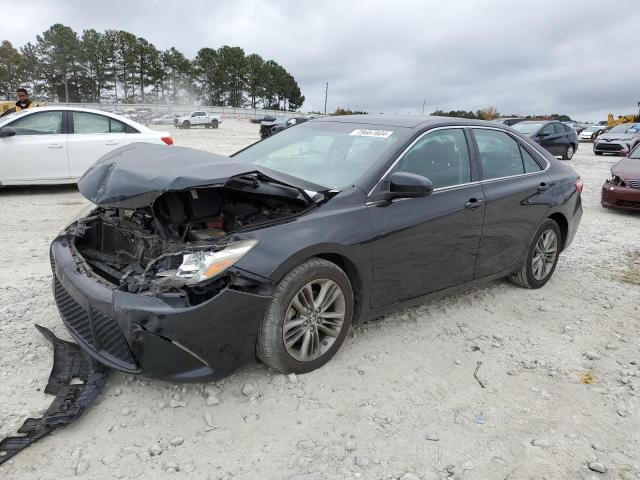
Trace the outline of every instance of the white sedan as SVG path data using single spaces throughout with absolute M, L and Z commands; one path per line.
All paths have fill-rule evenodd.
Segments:
M 152 130 L 138 123 L 115 114 L 89 109 L 59 106 L 27 109 L 0 117 L 0 185 L 49 184 L 75 183 L 80 176 L 96 161 L 105 154 L 121 146 L 136 142 L 141 142 L 172 145 L 173 141 L 169 133 Z

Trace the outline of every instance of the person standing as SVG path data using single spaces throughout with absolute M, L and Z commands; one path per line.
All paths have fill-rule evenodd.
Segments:
M 18 112 L 24 109 L 28 108 L 32 108 L 33 103 L 28 97 L 28 91 L 24 88 L 21 87 L 16 90 L 18 100 L 15 104 L 15 111 Z

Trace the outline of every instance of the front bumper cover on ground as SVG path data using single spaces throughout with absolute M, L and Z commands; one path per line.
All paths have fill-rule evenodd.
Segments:
M 11 458 L 23 449 L 47 435 L 57 428 L 69 424 L 81 416 L 84 412 L 95 400 L 100 393 L 106 381 L 108 370 L 102 365 L 90 359 L 78 345 L 59 339 L 50 331 L 42 326 L 36 325 L 38 329 L 52 344 L 54 351 L 54 358 L 52 370 L 44 393 L 56 395 L 52 403 L 42 418 L 27 418 L 18 431 L 22 436 L 7 437 L 0 442 L 0 465 Z

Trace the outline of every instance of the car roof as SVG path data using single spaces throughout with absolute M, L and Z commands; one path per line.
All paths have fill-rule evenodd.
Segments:
M 464 125 L 487 126 L 496 127 L 501 125 L 494 122 L 454 117 L 430 116 L 416 116 L 385 114 L 365 114 L 361 115 L 328 116 L 310 120 L 313 122 L 330 122 L 343 123 L 364 124 L 414 129 L 445 124 Z
M 533 123 L 537 123 L 542 124 L 556 122 L 556 120 L 526 120 L 518 123 L 522 123 L 524 124 L 528 123 L 530 124 Z
M 128 124 L 140 130 L 148 130 L 148 128 L 143 125 L 128 118 L 115 113 L 101 110 L 79 107 L 63 105 L 57 106 L 35 107 L 27 109 L 23 109 L 19 114 L 30 114 L 42 111 L 74 111 L 92 113 L 106 116 Z M 0 117 L 0 123 L 4 118 L 5 117 Z

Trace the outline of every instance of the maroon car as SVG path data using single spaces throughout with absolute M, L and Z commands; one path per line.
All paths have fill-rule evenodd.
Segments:
M 611 167 L 612 178 L 605 181 L 602 189 L 601 202 L 603 207 L 640 211 L 640 145 L 628 155 Z

